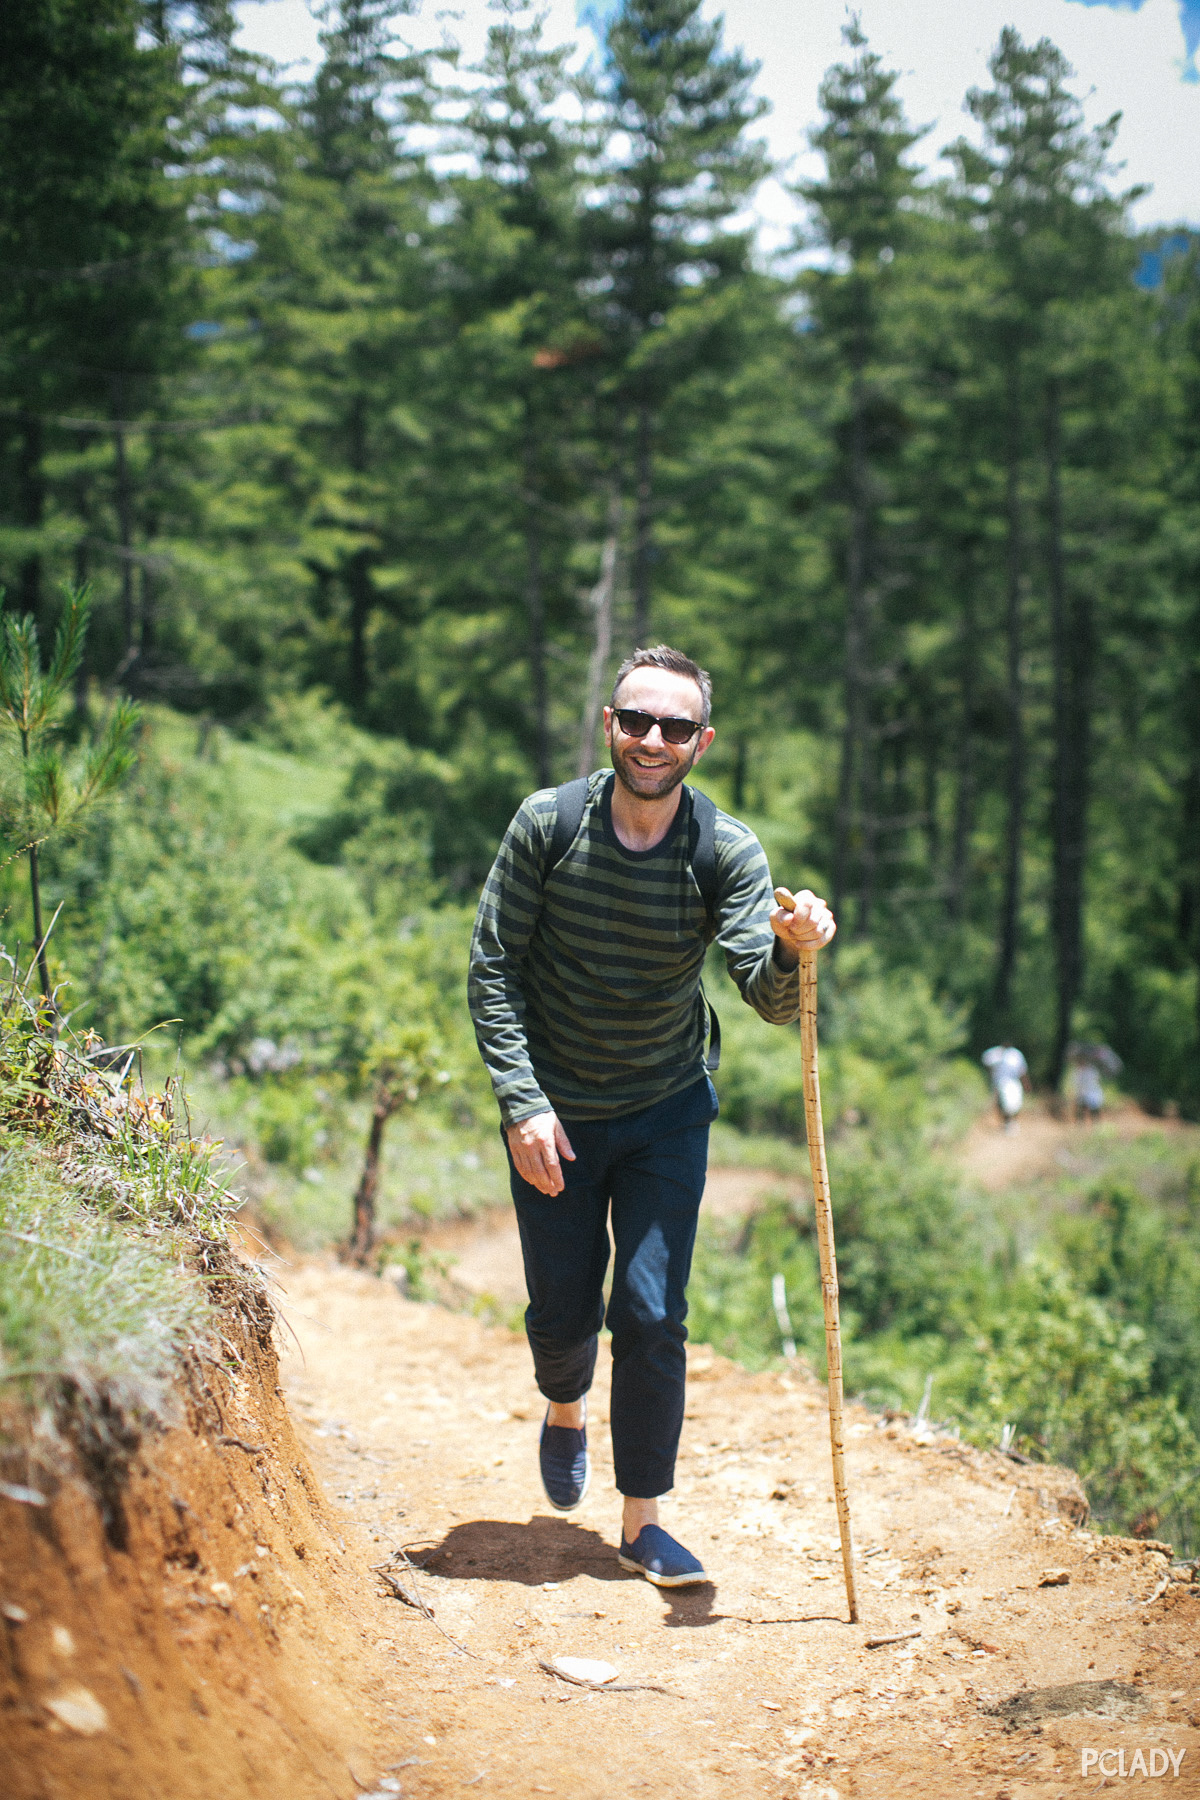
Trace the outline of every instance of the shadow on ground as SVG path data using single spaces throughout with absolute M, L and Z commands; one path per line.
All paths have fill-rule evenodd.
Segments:
M 526 1523 L 481 1519 L 457 1525 L 436 1545 L 413 1559 L 426 1571 L 442 1579 L 510 1582 L 534 1588 L 549 1582 L 564 1582 L 582 1574 L 606 1582 L 636 1582 L 642 1578 L 621 1569 L 614 1546 L 594 1531 L 560 1518 L 536 1515 Z M 692 1628 L 717 1623 L 724 1615 L 712 1612 L 716 1589 L 710 1581 L 686 1589 L 658 1591 L 669 1609 L 665 1622 L 666 1626 Z

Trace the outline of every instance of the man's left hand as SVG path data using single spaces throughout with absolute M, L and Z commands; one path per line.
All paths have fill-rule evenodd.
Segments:
M 780 941 L 779 948 L 789 963 L 794 959 L 798 963 L 800 951 L 807 948 L 819 948 L 829 944 L 836 931 L 836 923 L 826 902 L 807 889 L 794 896 L 787 888 L 778 887 L 773 891 L 777 905 L 770 917 L 771 927 Z

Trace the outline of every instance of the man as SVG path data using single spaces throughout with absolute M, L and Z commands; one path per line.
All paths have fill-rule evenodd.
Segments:
M 659 1526 L 657 1500 L 671 1488 L 684 1408 L 686 1290 L 716 1098 L 705 1068 L 710 1020 L 700 981 L 707 943 L 715 936 L 743 998 L 770 1022 L 787 1023 L 799 1013 L 799 950 L 830 942 L 835 922 L 822 899 L 772 890 L 765 854 L 747 826 L 713 808 L 712 919 L 694 867 L 697 816 L 707 805 L 681 783 L 712 742 L 710 677 L 683 653 L 661 646 L 635 653 L 620 668 L 603 722 L 614 770 L 589 776 L 578 829 L 557 858 L 551 854 L 562 790 L 543 790 L 525 801 L 508 829 L 481 899 L 472 946 L 469 997 L 478 1042 L 501 1108 L 530 1301 L 525 1320 L 539 1388 L 549 1402 L 538 1450 L 543 1486 L 556 1510 L 573 1511 L 588 1489 L 586 1402 L 596 1360 L 611 1204 L 614 1264 L 607 1323 L 613 1336 L 611 1423 L 616 1484 L 624 1499 L 620 1562 L 663 1587 L 704 1581 L 701 1562 Z

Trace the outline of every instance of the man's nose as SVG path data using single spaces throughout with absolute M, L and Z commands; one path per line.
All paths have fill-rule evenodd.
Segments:
M 661 728 L 656 719 L 642 741 L 652 748 L 666 748 L 666 742 L 662 735 Z

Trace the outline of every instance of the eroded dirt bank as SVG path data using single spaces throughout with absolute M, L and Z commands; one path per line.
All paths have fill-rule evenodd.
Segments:
M 297 1800 L 354 1795 L 378 1773 L 371 1723 L 373 1684 L 381 1673 L 356 1606 L 362 1582 L 283 1403 L 265 1310 L 258 1322 L 226 1323 L 225 1366 L 196 1362 L 179 1427 L 143 1446 L 105 1518 L 94 1486 L 54 1454 L 49 1462 L 10 1448 L 0 1461 L 0 1793 L 7 1800 Z

